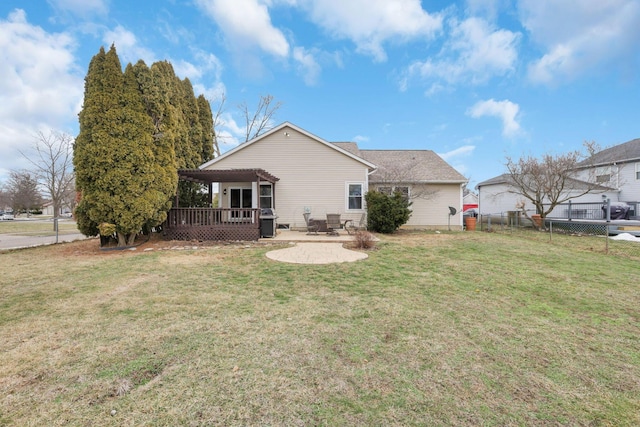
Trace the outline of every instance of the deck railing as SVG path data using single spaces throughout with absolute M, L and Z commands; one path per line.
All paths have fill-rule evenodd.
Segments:
M 171 208 L 168 213 L 166 221 L 163 228 L 165 236 L 170 239 L 179 240 L 258 240 L 260 234 L 259 209 L 221 208 Z

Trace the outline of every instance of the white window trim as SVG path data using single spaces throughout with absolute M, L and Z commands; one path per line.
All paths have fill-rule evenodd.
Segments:
M 636 180 L 640 180 L 640 162 L 636 162 L 635 165 L 635 176 Z
M 258 199 L 260 199 L 263 197 L 269 197 L 271 202 L 271 208 L 275 208 L 274 204 L 273 185 L 270 183 L 265 183 L 261 182 L 258 188 Z M 260 191 L 262 186 L 271 188 L 270 189 L 270 195 L 268 196 L 262 196 Z M 262 204 L 260 207 L 263 208 Z
M 355 181 L 351 182 L 345 182 L 345 212 L 361 212 L 365 210 L 365 200 L 364 196 L 366 191 L 365 188 L 365 182 L 360 182 Z M 349 209 L 349 189 L 350 185 L 361 185 L 361 209 Z
M 610 182 L 612 178 L 612 171 L 610 166 L 602 166 L 604 167 L 600 167 L 596 168 L 596 182 L 599 183 L 603 183 Z

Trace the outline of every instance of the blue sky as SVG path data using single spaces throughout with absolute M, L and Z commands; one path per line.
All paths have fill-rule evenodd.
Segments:
M 0 182 L 10 170 L 29 167 L 17 151 L 28 149 L 37 131 L 57 130 L 77 135 L 77 115 L 82 103 L 84 78 L 90 59 L 101 47 L 115 44 L 122 62 L 169 60 L 180 77 L 189 77 L 197 93 L 203 93 L 215 107 L 223 92 L 227 99 L 221 134 L 224 152 L 238 144 L 242 118 L 236 106 L 245 101 L 251 108 L 262 95 L 270 94 L 281 103 L 275 122 L 289 121 L 328 141 L 356 141 L 364 149 L 429 149 L 435 151 L 475 184 L 504 172 L 505 158 L 581 149 L 583 141 L 596 141 L 602 148 L 640 137 L 640 0 L 470 0 L 457 2 L 400 0 L 2 0 L 0 10 Z

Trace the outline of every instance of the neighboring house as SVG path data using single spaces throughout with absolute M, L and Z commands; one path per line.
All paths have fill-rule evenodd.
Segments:
M 587 203 L 601 203 L 605 199 L 610 199 L 612 203 L 621 202 L 629 204 L 636 216 L 640 206 L 640 138 L 601 151 L 578 164 L 573 187 L 579 191 L 594 185 L 589 183 L 597 183 L 598 185 L 593 192 L 571 199 L 572 204 Z M 504 174 L 479 183 L 476 187 L 479 198 L 479 209 L 481 214 L 499 215 L 516 209 L 516 205 L 520 202 L 525 201 L 525 209 L 531 213 L 535 213 L 535 209 L 531 203 L 523 197 L 514 193 L 515 187 L 511 184 L 509 174 Z M 558 207 L 558 212 L 553 211 L 552 216 L 564 216 Z
M 53 202 L 51 201 L 46 201 L 42 206 L 42 214 L 46 216 L 54 216 L 54 211 Z
M 359 220 L 366 211 L 365 194 L 368 190 L 403 191 L 412 201 L 413 214 L 407 226 L 414 227 L 445 228 L 448 223 L 448 206 L 454 206 L 459 212 L 462 205 L 462 186 L 467 180 L 430 150 L 359 150 L 355 143 L 330 143 L 290 123 L 286 122 L 254 139 L 244 143 L 191 171 L 180 171 L 181 178 L 218 186 L 218 209 L 222 211 L 232 209 L 231 216 L 251 223 L 254 209 L 273 208 L 277 216 L 277 225 L 301 230 L 306 226 L 303 214 L 309 211 L 312 218 L 326 218 L 327 214 L 339 213 L 343 222 L 348 219 Z M 170 213 L 168 226 L 184 221 Z M 461 214 L 450 223 L 460 229 L 462 225 Z M 390 171 L 396 168 L 413 173 L 393 175 Z M 391 175 L 397 179 L 390 181 Z
M 54 216 L 54 212 L 53 201 L 46 201 L 42 206 L 42 214 L 46 216 Z M 59 214 L 58 212 L 58 216 L 70 216 L 71 214 L 71 209 L 67 208 L 61 208 Z
M 478 196 L 477 194 L 465 188 L 464 190 L 463 201 L 463 211 L 474 208 L 478 208 L 479 201 Z
M 530 214 L 535 214 L 535 207 L 532 202 L 521 195 L 515 193 L 516 188 L 513 184 L 509 174 L 504 174 L 479 183 L 476 187 L 478 194 L 479 213 L 482 215 L 506 216 L 510 211 L 520 210 L 523 203 L 524 205 L 523 209 Z M 617 190 L 604 186 L 598 186 L 594 191 L 588 194 L 572 199 L 572 203 L 601 203 L 604 197 L 613 200 L 617 200 Z M 584 181 L 574 180 L 572 186 L 577 192 L 593 186 Z M 564 216 L 565 207 L 561 206 L 557 208 L 558 212 L 554 211 L 551 216 Z
M 582 179 L 594 179 L 598 183 L 618 190 L 617 196 L 615 201 L 631 203 L 640 202 L 640 139 L 635 139 L 600 151 L 578 165 L 579 167 L 578 177 Z

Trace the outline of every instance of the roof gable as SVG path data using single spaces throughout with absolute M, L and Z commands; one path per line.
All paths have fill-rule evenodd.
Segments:
M 258 143 L 268 137 L 278 132 L 283 132 L 286 136 L 289 129 L 304 135 L 311 140 L 324 145 L 341 154 L 351 158 L 363 164 L 372 170 L 376 168 L 376 165 L 358 156 L 343 148 L 330 143 L 314 135 L 307 131 L 288 122 L 285 122 L 249 141 L 245 142 L 217 157 L 199 166 L 199 169 L 205 169 L 226 158 L 234 155 L 252 145 Z

